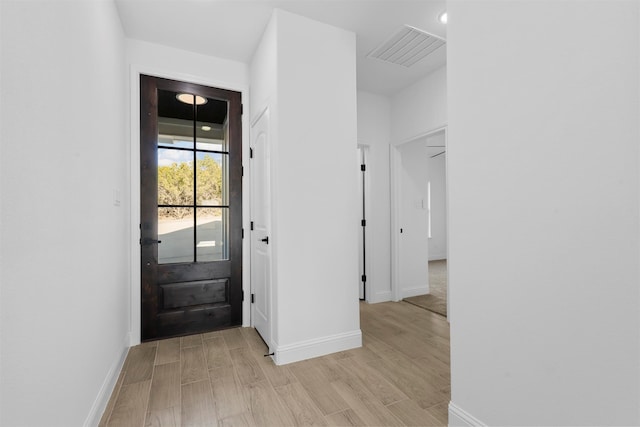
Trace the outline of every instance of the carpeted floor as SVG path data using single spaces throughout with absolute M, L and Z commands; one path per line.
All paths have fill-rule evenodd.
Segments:
M 447 271 L 446 260 L 429 261 L 429 281 L 430 293 L 425 295 L 421 295 L 413 297 L 405 298 L 404 301 L 447 317 Z

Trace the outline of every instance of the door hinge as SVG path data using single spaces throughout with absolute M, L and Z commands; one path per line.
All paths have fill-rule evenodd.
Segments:
M 250 148 L 250 158 L 253 158 L 253 148 Z
M 365 227 L 366 225 L 366 221 L 367 220 L 363 219 L 361 221 L 361 226 Z
M 251 303 L 255 303 L 255 294 L 251 294 Z
M 362 275 L 361 277 L 361 281 L 364 282 L 366 282 L 366 275 Z
M 242 239 L 244 239 L 244 228 L 242 228 L 242 233 L 241 231 Z
M 250 223 L 250 230 L 253 231 L 254 229 L 254 223 L 252 220 Z
M 241 104 L 241 109 L 240 107 L 241 111 L 241 115 L 245 114 L 244 113 L 244 104 Z
M 242 301 L 244 301 L 245 300 L 244 295 L 244 293 L 245 295 L 244 290 L 240 291 L 242 292 L 241 296 L 242 294 Z
M 241 167 L 241 176 L 244 177 L 244 167 Z
M 362 171 L 366 171 L 366 166 L 365 164 L 361 164 L 360 170 Z

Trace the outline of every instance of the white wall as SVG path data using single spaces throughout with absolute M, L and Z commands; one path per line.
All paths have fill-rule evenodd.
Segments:
M 131 302 L 132 323 L 131 345 L 140 344 L 140 250 L 138 242 L 140 213 L 139 138 L 140 133 L 139 114 L 139 75 L 145 74 L 242 92 L 244 106 L 249 107 L 249 96 L 248 89 L 249 83 L 248 66 L 243 63 L 204 55 L 132 39 L 126 39 L 126 57 L 129 74 L 128 84 L 129 102 L 128 107 L 130 128 L 129 145 L 131 160 L 130 168 L 131 182 L 131 215 L 130 219 L 131 235 L 130 244 L 134 249 L 131 256 Z M 243 288 L 248 296 L 250 287 L 249 264 L 250 256 L 249 239 L 243 239 Z M 243 225 L 248 229 L 250 199 L 248 173 L 243 178 Z M 247 171 L 249 123 L 250 110 L 245 108 L 243 124 L 243 163 Z M 243 304 L 243 325 L 248 327 L 250 312 L 248 297 Z
M 637 2 L 458 1 L 448 3 L 449 163 L 449 271 L 451 305 L 456 313 L 451 322 L 452 407 L 450 419 L 455 426 L 465 415 L 490 425 L 639 425 L 639 249 L 639 107 L 639 15 Z
M 427 163 L 428 179 L 431 184 L 431 237 L 428 242 L 429 252 L 429 260 L 439 260 L 446 259 L 447 255 L 446 203 L 446 152 L 435 157 L 432 156 L 445 150 L 446 148 L 430 149 Z M 444 131 L 427 138 L 427 145 L 431 147 L 438 146 L 445 146 L 445 134 Z
M 0 2 L 0 195 L 4 193 L 2 183 L 3 176 L 2 171 L 2 161 L 4 148 L 2 144 L 3 138 L 3 130 L 2 123 L 3 121 L 1 96 L 2 92 L 3 57 L 2 52 L 2 28 L 3 2 Z M 2 358 L 3 352 L 3 326 L 2 294 L 3 284 L 3 276 L 2 271 L 3 255 L 2 244 L 0 244 L 0 384 L 4 384 L 4 377 L 2 368 L 3 364 Z M 3 200 L 0 196 L 0 243 L 3 239 L 2 225 L 3 211 Z M 0 386 L 0 425 L 2 424 L 3 416 L 3 395 L 4 389 Z
M 391 300 L 391 269 L 390 212 L 389 155 L 390 133 L 390 98 L 358 90 L 357 98 L 358 142 L 367 147 L 367 168 L 369 191 L 369 207 L 366 230 L 367 248 L 367 301 L 373 303 Z
M 281 364 L 361 345 L 357 280 L 358 269 L 357 260 L 357 184 L 353 168 L 357 137 L 355 57 L 355 37 L 352 33 L 276 9 L 274 15 L 277 44 L 277 92 L 276 117 L 277 139 L 274 145 L 272 187 L 274 205 L 272 251 L 277 282 L 273 289 L 275 302 L 274 337 L 276 363 Z M 268 87 L 255 89 L 258 94 L 276 90 Z
M 1 172 L 2 168 L 3 149 L 2 142 L 3 141 L 2 124 L 3 121 L 1 95 L 2 91 L 2 79 L 3 69 L 2 65 L 3 61 L 2 48 L 2 18 L 3 2 L 0 2 L 0 195 L 3 194 L 2 180 L 3 176 Z M 2 323 L 3 325 L 2 296 L 3 283 L 2 264 L 3 259 L 2 256 L 2 244 L 0 243 L 0 384 L 4 383 L 3 373 L 2 368 L 3 364 L 2 360 L 3 350 L 3 339 L 2 341 L 3 332 Z M 2 206 L 3 204 L 2 197 L 0 197 L 0 242 L 3 241 L 2 226 L 3 210 Z M 2 424 L 3 416 L 3 389 L 0 385 L 0 425 Z
M 248 65 L 240 62 L 200 54 L 147 42 L 133 39 L 126 39 L 128 65 L 135 70 L 154 72 L 162 78 L 165 74 L 168 78 L 181 79 L 187 81 L 206 84 L 214 84 L 221 88 L 239 91 L 246 90 L 248 83 Z
M 404 144 L 398 147 L 400 159 L 399 226 L 402 230 L 399 237 L 400 262 L 399 267 L 399 297 L 404 298 L 429 293 L 428 278 L 428 261 L 429 257 L 428 232 L 427 192 L 429 176 L 427 167 L 428 159 L 427 138 L 420 138 L 414 141 Z
M 113 2 L 90 2 L 2 1 L 2 81 L 1 86 L 2 122 L 0 179 L 2 183 L 1 253 L 2 311 L 2 426 L 28 425 L 67 426 L 97 423 L 111 391 L 128 343 L 129 317 L 129 209 L 127 179 L 128 155 L 125 128 L 125 91 L 124 38 Z M 114 206 L 114 190 L 119 191 L 120 206 Z
M 268 107 L 273 107 L 271 113 L 273 124 L 276 124 L 277 120 L 273 118 L 273 114 L 277 114 L 277 108 L 275 108 L 277 101 L 278 58 L 277 23 L 277 16 L 274 14 L 270 20 L 253 55 L 249 68 L 250 78 L 251 95 L 250 99 L 251 111 L 250 117 L 252 122 Z M 276 137 L 273 142 L 278 142 Z M 273 126 L 270 131 L 273 133 Z
M 402 144 L 446 125 L 447 121 L 447 76 L 446 65 L 429 74 L 422 79 L 393 96 L 391 100 L 391 140 L 394 145 Z
M 352 225 L 358 223 L 357 206 L 357 183 L 353 178 L 353 155 L 357 142 L 357 118 L 355 37 L 353 33 L 278 10 L 278 145 L 278 236 L 279 241 L 277 265 L 279 278 L 279 345 L 284 346 L 315 339 L 339 341 L 341 336 L 351 334 L 346 346 L 360 345 L 358 290 L 353 284 L 357 274 L 357 229 Z M 327 127 L 326 115 L 330 110 L 330 119 Z

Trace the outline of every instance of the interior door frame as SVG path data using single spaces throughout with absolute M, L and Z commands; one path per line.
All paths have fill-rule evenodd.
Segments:
M 363 301 L 369 303 L 375 302 L 375 297 L 374 293 L 375 289 L 374 272 L 372 267 L 373 263 L 373 251 L 376 232 L 373 232 L 373 227 L 371 201 L 371 190 L 372 162 L 370 161 L 371 153 L 371 146 L 366 142 L 359 140 L 356 147 L 361 149 L 364 155 L 366 170 L 364 174 L 364 212 L 366 221 L 365 232 L 365 242 L 364 249 L 366 282 L 365 289 L 365 297 Z M 358 216 L 361 217 L 362 203 L 358 204 Z M 362 172 L 356 168 L 358 180 L 362 178 Z M 358 245 L 361 245 L 360 239 L 358 239 Z M 357 227 L 361 227 L 359 223 Z
M 449 273 L 450 267 L 449 258 L 449 240 L 450 232 L 449 209 L 449 184 L 448 125 L 443 125 L 390 146 L 390 174 L 391 180 L 390 184 L 391 208 L 391 293 L 393 301 L 398 301 L 402 300 L 400 285 L 400 240 L 399 231 L 401 224 L 401 214 L 400 210 L 401 194 L 401 157 L 399 151 L 399 147 L 403 145 L 444 131 L 446 152 L 445 163 L 445 202 L 446 216 L 447 252 L 447 320 L 451 322 L 450 291 L 450 279 Z M 425 163 L 428 159 L 425 156 Z
M 129 263 L 129 280 L 130 304 L 129 333 L 127 346 L 133 346 L 141 343 L 141 269 L 140 264 L 141 250 L 139 242 L 140 234 L 139 226 L 140 222 L 140 79 L 141 74 L 240 92 L 244 101 L 244 108 L 242 124 L 242 154 L 244 173 L 242 180 L 242 185 L 244 189 L 242 199 L 242 222 L 244 231 L 249 229 L 249 212 L 250 204 L 247 160 L 249 156 L 249 147 L 248 104 L 249 88 L 245 85 L 231 84 L 208 77 L 182 73 L 150 66 L 132 65 L 130 71 L 130 92 L 128 92 L 130 109 L 128 113 L 130 126 L 129 133 L 129 166 L 128 170 L 130 210 L 129 220 L 130 226 L 129 246 L 130 250 Z M 243 290 L 245 295 L 242 308 L 243 315 L 242 326 L 250 326 L 250 308 L 249 301 L 250 285 L 249 240 L 245 238 L 242 243 L 243 256 L 242 261 L 242 270 Z

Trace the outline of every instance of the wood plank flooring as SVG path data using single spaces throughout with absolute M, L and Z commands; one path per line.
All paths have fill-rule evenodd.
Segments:
M 437 260 L 435 261 L 429 261 L 429 294 L 421 295 L 406 298 L 403 300 L 417 306 L 434 312 L 447 317 L 447 260 Z
M 130 349 L 122 371 L 99 426 L 316 426 L 441 426 L 447 424 L 447 405 L 450 399 L 449 326 L 444 317 L 404 302 L 399 303 L 361 304 L 361 329 L 363 333 L 363 347 L 322 357 L 277 367 L 270 358 L 265 358 L 266 347 L 253 328 L 241 328 L 146 343 Z

